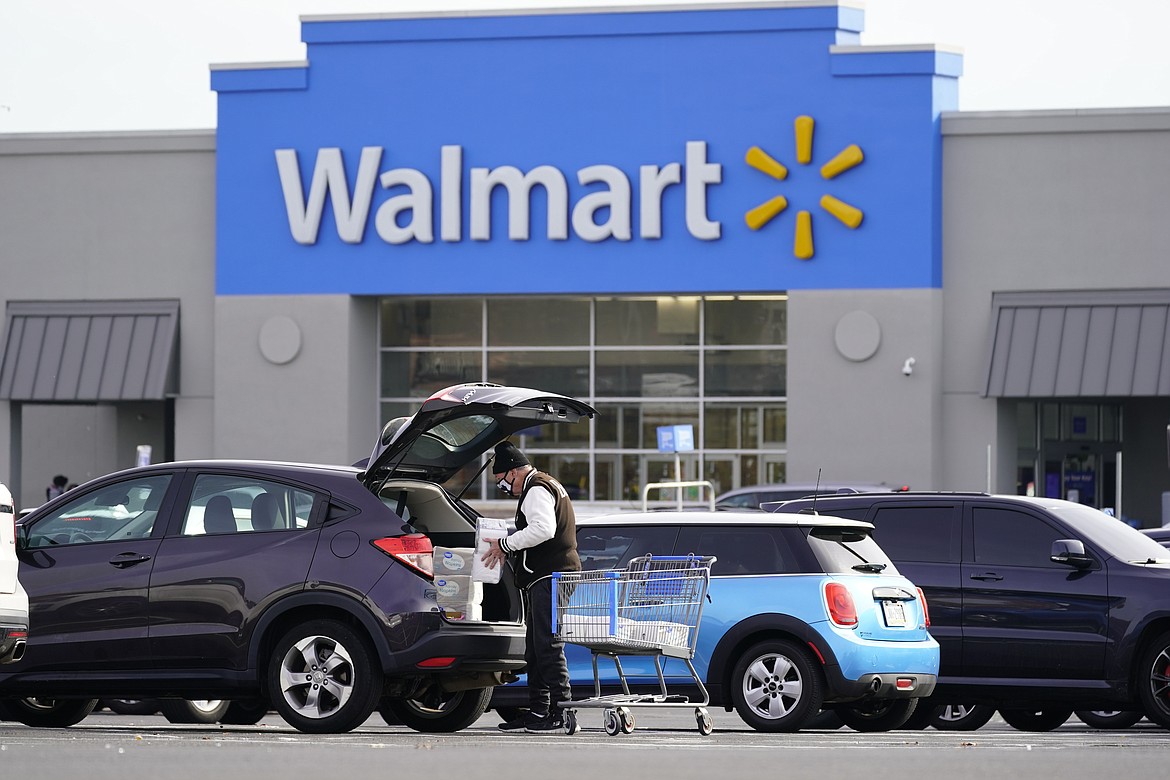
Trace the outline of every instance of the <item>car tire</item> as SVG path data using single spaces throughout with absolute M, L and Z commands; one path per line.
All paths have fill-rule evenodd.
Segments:
M 269 701 L 261 699 L 249 699 L 247 700 L 234 700 L 228 703 L 228 707 L 219 721 L 222 725 L 255 725 L 267 715 L 270 710 Z
M 797 644 L 786 640 L 767 640 L 750 647 L 737 661 L 732 672 L 731 689 L 732 702 L 741 719 L 755 730 L 765 732 L 793 732 L 805 727 L 820 710 L 824 694 L 824 683 L 810 653 Z
M 366 639 L 341 622 L 323 619 L 308 622 L 290 630 L 277 641 L 270 657 L 266 677 L 274 708 L 289 725 L 304 733 L 346 733 L 364 723 L 375 710 L 382 690 L 383 678 L 381 668 L 374 663 L 374 652 Z
M 1149 719 L 1162 727 L 1170 729 L 1170 687 L 1165 683 L 1170 676 L 1170 631 L 1160 635 L 1150 644 L 1142 655 L 1138 675 L 1138 684 L 1141 701 Z
M 158 701 L 158 709 L 171 724 L 209 724 L 218 723 L 228 709 L 230 702 L 225 700 L 203 700 L 163 699 Z
M 935 704 L 930 698 L 924 699 L 919 699 L 918 703 L 913 713 L 898 728 L 901 730 L 923 730 L 932 725 L 932 719 L 936 710 L 939 709 L 939 705 Z
M 401 699 L 384 699 L 378 711 L 389 725 L 401 724 L 421 733 L 451 733 L 459 731 L 475 723 L 485 713 L 492 694 L 492 688 L 483 688 L 440 693 L 432 697 Z
M 934 708 L 930 715 L 930 720 L 929 724 L 938 730 L 947 731 L 972 731 L 980 729 L 990 721 L 996 712 L 996 708 L 990 705 L 978 704 L 944 704 Z
M 999 710 L 1000 715 L 1007 724 L 1020 731 L 1035 732 L 1046 732 L 1054 730 L 1064 724 L 1072 714 L 1072 708 L 1024 709 L 1004 709 Z
M 141 700 L 125 699 L 103 699 L 100 703 L 116 714 L 130 716 L 145 716 L 152 715 L 159 711 L 158 700 L 152 699 Z
M 882 732 L 899 728 L 911 717 L 918 703 L 918 699 L 912 698 L 903 699 L 871 699 L 847 705 L 838 705 L 836 711 L 845 725 L 858 732 Z
M 98 699 L 60 699 L 40 698 L 0 699 L 0 720 L 16 721 L 31 727 L 63 728 L 75 725 L 90 715 L 97 706 Z
M 1112 730 L 1130 728 L 1144 717 L 1144 713 L 1133 711 L 1098 711 L 1076 710 L 1074 715 L 1085 724 L 1095 729 Z
M 808 720 L 803 728 L 814 730 L 836 730 L 841 728 L 845 725 L 842 719 L 834 709 L 823 709 L 819 713 Z

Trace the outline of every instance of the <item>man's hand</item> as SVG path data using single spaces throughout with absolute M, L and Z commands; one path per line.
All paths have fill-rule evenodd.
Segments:
M 494 569 L 498 563 L 502 563 L 506 555 L 500 548 L 498 538 L 490 538 L 488 541 L 488 550 L 480 559 L 488 569 Z

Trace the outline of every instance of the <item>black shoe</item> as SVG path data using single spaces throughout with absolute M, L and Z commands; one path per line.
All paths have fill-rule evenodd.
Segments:
M 525 730 L 529 733 L 541 734 L 562 733 L 566 733 L 564 718 L 561 713 L 553 713 L 539 719 L 527 726 Z
M 523 731 L 530 725 L 540 722 L 546 719 L 547 715 L 535 714 L 529 711 L 525 712 L 511 720 L 498 724 L 497 728 L 502 731 Z

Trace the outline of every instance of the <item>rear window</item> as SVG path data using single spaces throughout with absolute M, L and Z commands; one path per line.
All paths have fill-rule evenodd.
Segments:
M 681 529 L 676 549 L 679 554 L 692 554 L 717 557 L 711 571 L 713 576 L 758 575 L 797 573 L 802 570 L 798 556 L 794 555 L 781 527 L 753 526 L 737 526 L 720 524 L 715 526 L 688 526 Z
M 869 534 L 869 528 L 823 526 L 811 528 L 807 537 L 809 545 L 826 573 L 848 573 L 865 572 L 898 574 L 896 567 L 874 539 Z

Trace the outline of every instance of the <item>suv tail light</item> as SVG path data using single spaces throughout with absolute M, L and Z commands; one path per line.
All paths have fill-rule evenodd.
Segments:
M 926 628 L 930 628 L 931 623 L 929 613 L 928 603 L 920 586 L 916 588 L 922 608 Z
M 857 612 L 854 601 L 847 587 L 839 582 L 828 582 L 824 590 L 824 596 L 830 619 L 835 625 L 846 628 L 853 628 L 857 626 L 858 622 Z
M 398 561 L 429 578 L 433 578 L 433 548 L 431 540 L 426 535 L 419 533 L 414 533 L 401 536 L 381 538 L 374 541 L 374 546 Z

